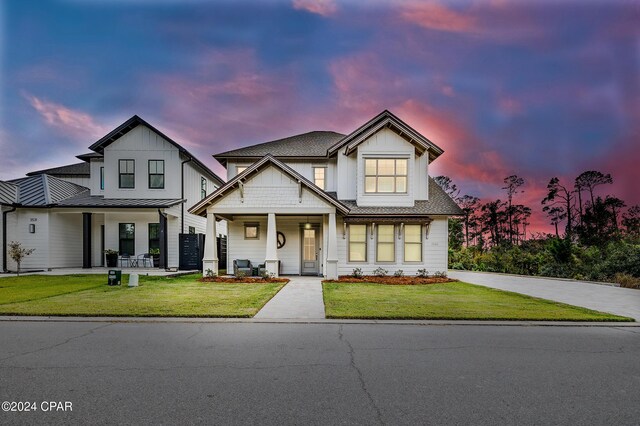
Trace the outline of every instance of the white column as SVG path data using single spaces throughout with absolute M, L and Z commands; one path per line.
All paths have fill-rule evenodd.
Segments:
M 328 216 L 328 237 L 327 258 L 326 279 L 338 279 L 338 266 L 337 243 L 336 214 L 331 212 Z
M 266 247 L 265 266 L 267 273 L 271 274 L 276 277 L 279 276 L 278 266 L 277 243 L 276 218 L 274 213 L 268 213 L 267 233 L 266 242 Z
M 214 213 L 207 211 L 207 221 L 205 239 L 205 244 L 203 260 L 203 276 L 206 276 L 209 269 L 216 275 L 218 274 L 219 261 L 217 251 L 217 242 L 216 219 Z

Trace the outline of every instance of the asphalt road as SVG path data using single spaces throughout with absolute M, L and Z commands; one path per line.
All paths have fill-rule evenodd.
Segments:
M 557 424 L 634 425 L 640 424 L 640 328 L 576 327 L 457 326 L 219 323 L 0 322 L 0 401 L 31 401 L 39 405 L 36 412 L 0 412 L 0 424 L 370 424 L 452 424 L 497 425 Z M 71 401 L 73 411 L 42 411 L 42 401 Z

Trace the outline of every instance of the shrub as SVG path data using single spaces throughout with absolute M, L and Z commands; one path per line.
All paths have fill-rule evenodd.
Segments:
M 236 278 L 243 278 L 247 275 L 245 271 L 238 270 L 235 275 Z
M 640 289 L 640 278 L 635 277 L 629 274 L 623 273 L 616 273 L 614 277 L 614 281 L 620 285 L 620 287 L 636 289 Z
M 387 275 L 388 274 L 388 270 L 381 268 L 383 267 L 377 267 L 373 272 L 374 275 L 379 277 L 383 277 Z
M 394 276 L 397 277 L 403 277 L 404 275 L 404 273 L 402 269 L 401 269 L 394 271 Z
M 361 268 L 358 267 L 358 268 L 353 269 L 351 276 L 355 278 L 361 278 L 363 277 L 363 273 Z
M 428 275 L 428 271 L 424 268 L 420 269 L 418 269 L 416 275 L 421 278 L 426 278 L 430 275 Z
M 23 248 L 20 242 L 12 241 L 8 244 L 9 250 L 9 256 L 16 262 L 17 266 L 17 275 L 20 275 L 21 264 L 24 258 L 29 255 L 33 253 L 36 249 L 29 249 Z
M 446 278 L 447 276 L 447 272 L 445 271 L 436 271 L 435 273 L 434 271 L 433 277 L 438 278 Z
M 208 278 L 215 278 L 217 275 L 212 269 L 208 268 L 205 272 L 205 276 Z

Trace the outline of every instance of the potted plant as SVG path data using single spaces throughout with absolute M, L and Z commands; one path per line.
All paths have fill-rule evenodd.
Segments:
M 117 266 L 118 256 L 119 252 L 117 250 L 107 249 L 104 252 L 106 259 L 106 266 L 109 267 L 115 267 Z
M 159 264 L 160 252 L 159 248 L 153 248 L 149 250 L 149 254 L 152 256 L 153 260 L 153 264 L 154 266 L 158 266 Z

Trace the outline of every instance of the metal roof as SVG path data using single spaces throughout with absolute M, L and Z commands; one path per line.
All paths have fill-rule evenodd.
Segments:
M 215 180 L 218 185 L 224 184 L 224 181 L 210 169 L 178 143 L 138 116 L 134 115 L 129 119 L 90 146 L 89 149 L 99 154 L 103 154 L 103 149 L 139 125 L 144 125 L 162 137 L 179 150 L 183 154 L 188 157 L 203 170 L 207 173 Z
M 225 165 L 227 159 L 236 157 L 249 158 L 261 158 L 269 154 L 275 157 L 318 157 L 322 158 L 326 157 L 328 148 L 346 136 L 343 134 L 331 131 L 313 131 L 306 133 L 300 134 L 259 144 L 215 154 L 214 158 Z
M 84 192 L 88 193 L 89 189 L 45 174 L 31 176 L 10 181 L 10 183 L 18 187 L 17 197 L 15 203 L 22 206 L 27 206 L 40 207 L 53 205 L 67 198 L 75 196 Z
M 415 216 L 442 215 L 450 215 L 455 216 L 464 214 L 462 210 L 448 194 L 430 177 L 429 180 L 429 200 L 416 200 L 413 207 L 374 206 L 358 206 L 356 200 L 339 200 L 350 209 L 348 216 L 386 216 L 390 215 L 397 216 Z M 329 195 L 336 197 L 336 192 L 330 192 Z
M 105 198 L 102 196 L 93 196 L 87 191 L 76 196 L 62 200 L 56 204 L 56 207 L 72 208 L 73 207 L 110 208 L 166 208 L 183 203 L 186 200 L 178 199 L 129 199 Z
M 15 203 L 17 201 L 18 193 L 18 186 L 10 182 L 0 181 L 0 204 L 10 205 Z
M 54 176 L 90 176 L 90 165 L 86 162 L 82 162 L 63 166 L 46 169 L 30 172 L 25 175 L 29 176 L 33 176 L 37 175 L 46 174 Z

